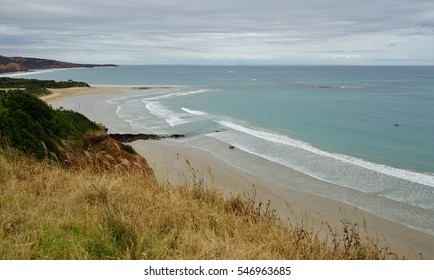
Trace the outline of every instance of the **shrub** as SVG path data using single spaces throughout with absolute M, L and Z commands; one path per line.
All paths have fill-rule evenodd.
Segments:
M 72 144 L 76 144 L 80 143 L 86 133 L 92 130 L 99 130 L 98 125 L 80 114 L 72 111 L 54 110 L 45 103 L 35 96 L 25 91 L 19 90 L 12 90 L 12 91 L 0 93 L 0 137 L 3 141 L 0 145 L 4 146 L 6 142 L 13 147 L 34 156 L 40 160 L 48 156 L 55 155 L 55 158 L 61 157 L 62 148 L 64 146 L 63 139 Z
M 135 151 L 132 146 L 123 144 L 122 146 L 122 150 L 123 150 L 131 154 L 135 154 Z

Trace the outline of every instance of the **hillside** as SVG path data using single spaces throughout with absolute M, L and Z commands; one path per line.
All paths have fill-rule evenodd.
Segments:
M 10 57 L 0 56 L 0 73 L 10 73 L 24 71 L 41 70 L 52 69 L 73 68 L 82 67 L 86 68 L 103 67 L 117 67 L 117 65 L 111 64 L 84 64 L 72 63 L 54 60 L 45 59 L 37 58 L 15 57 Z
M 12 148 L 20 151 L 39 160 L 48 160 L 58 163 L 64 167 L 79 168 L 91 165 L 97 170 L 121 169 L 126 170 L 138 169 L 153 177 L 153 172 L 144 158 L 139 155 L 130 147 L 110 138 L 106 132 L 105 128 L 91 121 L 81 114 L 66 110 L 54 110 L 28 90 L 14 90 L 0 91 L 0 148 Z M 50 81 L 39 81 L 42 83 Z
M 80 169 L 67 169 L 45 162 L 38 162 L 31 158 L 21 156 L 13 151 L 0 149 L 0 259 L 210 259 L 378 259 L 397 258 L 396 254 L 391 254 L 387 248 L 381 248 L 376 241 L 364 237 L 363 228 L 342 218 L 343 234 L 330 231 L 329 239 L 321 238 L 307 225 L 280 220 L 270 206 L 259 202 L 253 194 L 225 196 L 217 189 L 197 183 L 175 186 L 158 184 L 143 173 L 137 170 L 126 172 L 119 170 L 96 170 L 91 167 L 84 167 Z

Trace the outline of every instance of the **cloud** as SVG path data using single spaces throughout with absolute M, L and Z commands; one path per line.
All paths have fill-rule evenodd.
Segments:
M 246 63 L 372 63 L 376 64 L 387 63 L 407 64 L 432 63 L 434 59 L 431 49 L 434 45 L 434 4 L 431 0 L 394 0 L 374 1 L 340 0 L 320 1 L 271 0 L 267 1 L 251 0 L 201 0 L 164 0 L 154 1 L 126 0 L 122 1 L 108 0 L 102 1 L 66 0 L 0 0 L 0 54 L 11 55 L 41 56 L 82 62 L 147 63 Z

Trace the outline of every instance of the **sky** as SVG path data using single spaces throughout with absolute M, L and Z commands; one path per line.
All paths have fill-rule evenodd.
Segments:
M 0 0 L 0 55 L 13 56 L 40 57 L 82 63 L 152 64 L 322 64 L 367 65 L 434 65 L 434 0 L 232 0 L 35 0 Z

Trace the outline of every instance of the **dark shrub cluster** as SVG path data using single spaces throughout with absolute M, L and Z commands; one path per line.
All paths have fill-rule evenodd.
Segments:
M 58 110 L 54 110 L 43 101 L 26 91 L 20 90 L 11 90 L 7 92 L 3 91 L 0 92 L 0 146 L 9 145 L 28 154 L 34 155 L 37 159 L 42 159 L 47 157 L 54 158 L 61 156 L 63 141 L 76 142 L 81 140 L 86 132 L 98 129 L 98 125 L 91 121 L 81 114 L 72 111 Z

